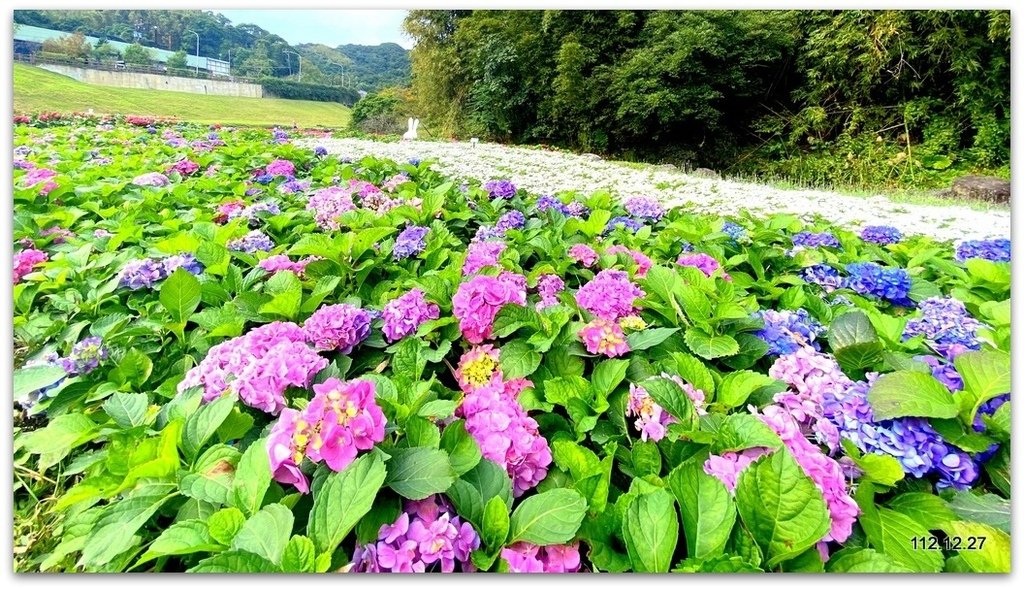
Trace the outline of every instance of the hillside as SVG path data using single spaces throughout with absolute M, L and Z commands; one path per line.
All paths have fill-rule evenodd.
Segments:
M 260 126 L 291 126 L 293 122 L 303 127 L 322 126 L 337 128 L 347 126 L 350 114 L 350 109 L 337 103 L 199 95 L 179 92 L 121 88 L 86 84 L 36 67 L 16 63 L 13 68 L 14 96 L 13 103 L 15 112 L 33 113 L 43 111 L 85 111 L 91 108 L 97 112 L 174 117 L 194 122 Z
M 320 44 L 302 44 L 297 47 L 301 54 L 316 64 L 320 71 L 329 76 L 340 76 L 342 69 L 339 64 L 344 65 L 345 78 L 357 89 L 369 92 L 390 86 L 406 86 L 410 83 L 411 69 L 409 51 L 394 43 L 385 43 L 378 45 L 365 45 L 347 44 L 333 48 Z

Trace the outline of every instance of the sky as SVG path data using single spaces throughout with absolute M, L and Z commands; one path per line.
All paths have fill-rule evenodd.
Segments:
M 401 32 L 401 24 L 407 11 L 403 10 L 217 10 L 235 24 L 254 24 L 285 39 L 291 45 L 306 43 L 319 43 L 332 47 L 345 44 L 375 45 L 386 42 L 394 42 L 408 49 L 412 47 L 412 41 Z

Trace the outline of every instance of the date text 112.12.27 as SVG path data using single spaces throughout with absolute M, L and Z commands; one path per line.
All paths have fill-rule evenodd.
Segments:
M 974 550 L 981 550 L 986 540 L 985 536 L 969 536 L 965 537 L 955 536 L 942 537 L 930 536 L 912 537 L 911 544 L 914 550 L 940 550 L 951 551 Z

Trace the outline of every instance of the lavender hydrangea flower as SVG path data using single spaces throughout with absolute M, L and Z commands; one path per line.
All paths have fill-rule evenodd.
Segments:
M 644 219 L 649 219 L 656 222 L 664 216 L 665 212 L 660 202 L 652 197 L 637 195 L 629 198 L 625 201 L 624 206 L 626 210 L 631 216 Z
M 170 256 L 162 260 L 165 275 L 170 276 L 178 267 L 183 268 L 190 273 L 195 275 L 202 274 L 204 267 L 191 253 L 184 253 L 182 254 Z
M 430 228 L 412 225 L 405 228 L 399 235 L 392 250 L 392 254 L 395 259 L 399 260 L 417 255 L 423 251 L 426 247 L 426 238 Z
M 793 247 L 788 253 L 791 255 L 805 248 L 828 247 L 839 248 L 841 246 L 837 238 L 831 232 L 824 232 L 816 233 L 803 231 L 796 234 L 792 237 Z
M 583 218 L 589 215 L 590 209 L 581 202 L 574 200 L 565 206 L 565 211 L 570 217 Z
M 440 313 L 438 305 L 426 301 L 423 291 L 419 289 L 414 289 L 388 302 L 385 306 L 382 313 L 383 325 L 382 329 L 389 342 L 393 342 L 415 332 L 424 321 L 438 319 Z
M 506 244 L 499 241 L 472 242 L 468 249 L 466 258 L 463 265 L 462 272 L 463 276 L 468 276 L 478 272 L 482 269 L 491 266 L 499 266 L 499 257 L 506 248 Z
M 920 302 L 918 307 L 921 313 L 919 317 L 911 318 L 906 324 L 902 337 L 906 340 L 918 335 L 923 335 L 925 339 L 930 342 L 936 351 L 951 359 L 964 350 L 979 350 L 981 346 L 975 331 L 984 326 L 970 314 L 962 302 L 954 298 L 931 297 Z
M 537 283 L 537 290 L 542 300 L 537 304 L 537 309 L 541 309 L 559 304 L 558 293 L 564 290 L 565 285 L 561 278 L 553 274 L 546 274 L 539 277 Z
M 1011 254 L 1010 245 L 1010 239 L 1000 238 L 989 240 L 970 240 L 962 242 L 956 247 L 955 258 L 957 261 L 962 263 L 969 259 L 976 258 L 988 260 L 995 262 L 1006 262 L 1010 261 Z
M 844 280 L 839 271 L 826 264 L 818 264 L 803 268 L 800 274 L 804 280 L 810 283 L 816 284 L 822 287 L 824 291 L 829 293 L 844 286 Z
M 526 220 L 524 214 L 518 211 L 509 211 L 501 216 L 496 223 L 495 228 L 502 236 L 507 231 L 513 229 L 521 229 L 525 226 Z
M 314 155 L 318 157 L 322 157 L 327 155 L 328 152 L 326 148 L 322 146 L 316 146 L 314 149 Z
M 487 191 L 491 198 L 510 199 L 514 197 L 517 191 L 517 187 L 509 180 L 490 180 L 483 185 L 483 189 Z
M 808 314 L 805 309 L 776 311 L 768 309 L 757 312 L 753 316 L 764 321 L 765 325 L 762 329 L 756 332 L 755 336 L 766 342 L 769 346 L 768 354 L 782 355 L 794 353 L 803 346 L 812 346 L 816 350 L 820 350 L 820 345 L 815 339 L 825 333 L 825 328 Z
M 543 212 L 549 210 L 554 210 L 568 216 L 568 207 L 558 199 L 550 195 L 541 195 L 537 200 L 535 205 L 538 211 Z
M 632 233 L 635 233 L 645 226 L 641 221 L 640 221 L 627 216 L 618 216 L 609 220 L 604 231 L 604 235 L 610 233 L 618 227 L 625 229 Z
M 902 239 L 902 233 L 895 227 L 883 225 L 877 226 L 867 226 L 862 229 L 860 236 L 864 241 L 882 245 L 889 245 L 899 243 Z
M 227 249 L 235 251 L 240 251 L 252 254 L 258 251 L 269 251 L 274 248 L 274 243 L 269 236 L 259 230 L 252 230 L 244 236 L 231 240 L 227 244 Z
M 873 262 L 856 262 L 845 265 L 849 275 L 846 280 L 846 286 L 859 294 L 876 297 L 904 307 L 913 307 L 913 302 L 908 298 L 911 287 L 911 277 L 904 268 L 884 267 Z
M 348 304 L 324 305 L 316 310 L 305 322 L 302 329 L 308 341 L 321 351 L 339 350 L 341 354 L 350 354 L 354 348 L 368 337 L 370 333 L 371 316 L 368 311 Z
M 71 375 L 75 375 L 88 374 L 99 366 L 101 362 L 108 357 L 108 351 L 103 345 L 103 339 L 100 337 L 88 337 L 75 344 L 66 360 L 65 370 Z
M 163 266 L 159 261 L 148 258 L 128 262 L 122 268 L 120 272 L 120 285 L 127 287 L 132 290 L 151 287 L 155 283 L 163 279 L 166 275 Z

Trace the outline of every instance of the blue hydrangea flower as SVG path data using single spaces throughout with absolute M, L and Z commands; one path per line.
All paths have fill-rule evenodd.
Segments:
M 409 164 L 416 167 L 420 166 L 421 160 L 417 158 L 410 158 L 408 161 Z
M 613 231 L 617 227 L 621 227 L 628 230 L 632 233 L 635 233 L 645 226 L 642 222 L 627 216 L 619 216 L 611 219 L 607 224 L 604 233 L 607 234 Z
M 202 274 L 204 267 L 191 253 L 183 253 L 178 255 L 170 256 L 162 260 L 164 274 L 169 277 L 178 267 L 183 268 L 190 273 L 195 275 Z
M 503 235 L 507 231 L 511 229 L 521 229 L 525 226 L 526 220 L 524 214 L 518 211 L 509 211 L 500 217 L 495 225 L 495 229 Z
M 963 351 L 980 349 L 981 345 L 975 332 L 984 325 L 971 316 L 962 302 L 954 298 L 931 297 L 922 301 L 918 306 L 921 313 L 919 317 L 911 318 L 906 325 L 902 336 L 904 341 L 921 334 L 936 351 L 951 359 Z
M 911 287 L 911 277 L 904 268 L 884 267 L 873 262 L 856 262 L 845 265 L 848 275 L 845 286 L 862 295 L 876 297 L 904 307 L 913 307 L 913 302 L 908 298 Z
M 805 281 L 821 286 L 825 292 L 831 292 L 844 286 L 844 279 L 836 269 L 826 264 L 818 264 L 803 268 L 800 274 Z
M 896 227 L 881 225 L 879 226 L 867 226 L 862 229 L 860 236 L 864 241 L 882 245 L 896 244 L 902 240 L 902 234 Z
M 326 148 L 322 146 L 316 146 L 314 149 L 314 155 L 318 157 L 322 157 L 327 155 L 327 153 L 328 153 Z
M 392 253 L 393 257 L 398 260 L 410 257 L 418 254 L 424 250 L 426 246 L 426 237 L 430 228 L 412 225 L 404 229 L 397 238 Z
M 268 184 L 273 181 L 275 175 L 269 174 L 265 174 L 254 177 L 256 183 L 263 184 Z
M 806 344 L 820 351 L 820 344 L 814 340 L 825 332 L 825 328 L 803 309 L 793 310 L 763 310 L 755 313 L 754 316 L 764 321 L 765 326 L 754 334 L 769 345 L 768 354 L 777 355 L 792 354 Z
M 747 230 L 742 226 L 736 223 L 729 221 L 724 221 L 721 232 L 728 234 L 733 240 L 740 240 L 747 236 Z
M 1009 239 L 1002 238 L 990 240 L 971 240 L 962 242 L 956 247 L 955 258 L 958 262 L 964 262 L 969 259 L 975 258 L 979 258 L 996 262 L 1009 262 L 1011 256 Z
M 509 180 L 490 180 L 483 185 L 483 189 L 487 191 L 492 199 L 493 198 L 510 199 L 514 197 L 517 191 L 517 187 Z
M 832 247 L 837 248 L 841 246 L 837 238 L 831 232 L 825 232 L 815 233 L 806 231 L 802 231 L 794 235 L 792 239 L 794 248 Z
M 658 200 L 647 196 L 637 195 L 629 198 L 625 201 L 624 206 L 626 210 L 631 216 L 643 219 L 649 219 L 653 221 L 657 221 L 661 219 L 665 213 L 664 209 Z
M 257 251 L 269 251 L 274 248 L 274 243 L 269 236 L 259 230 L 252 230 L 244 236 L 231 240 L 227 244 L 227 249 L 234 251 L 240 251 L 252 254 Z

